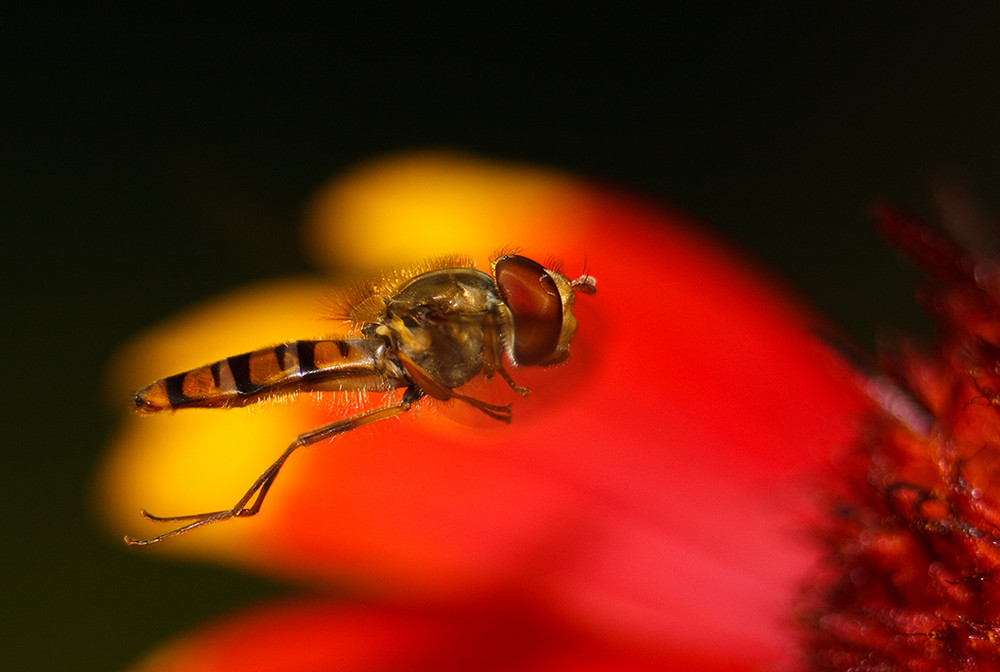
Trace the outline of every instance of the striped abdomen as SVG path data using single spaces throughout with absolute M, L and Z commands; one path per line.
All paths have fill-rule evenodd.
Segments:
M 386 390 L 406 385 L 406 381 L 401 381 L 402 372 L 392 359 L 386 356 L 384 342 L 377 339 L 356 339 L 295 341 L 235 356 L 157 381 L 136 393 L 135 404 L 140 411 L 150 413 L 164 410 L 194 407 L 215 408 L 245 406 L 268 396 L 308 390 Z

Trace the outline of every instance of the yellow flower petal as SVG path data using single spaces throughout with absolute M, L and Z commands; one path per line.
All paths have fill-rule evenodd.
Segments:
M 547 254 L 567 248 L 567 239 L 574 240 L 584 233 L 582 224 L 563 214 L 569 209 L 578 208 L 586 196 L 581 183 L 555 172 L 520 164 L 484 161 L 457 153 L 423 152 L 370 162 L 337 179 L 321 190 L 307 211 L 305 235 L 306 247 L 317 263 L 355 270 L 378 270 L 444 254 L 462 253 L 482 264 L 500 248 L 521 246 L 529 239 L 533 248 Z

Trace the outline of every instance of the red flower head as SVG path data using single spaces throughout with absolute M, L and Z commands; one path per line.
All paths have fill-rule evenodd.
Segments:
M 857 451 L 839 461 L 839 487 L 832 489 L 832 513 L 819 529 L 827 555 L 803 607 L 804 632 L 812 670 L 991 670 L 1000 668 L 1000 593 L 996 587 L 1000 572 L 1000 426 L 997 421 L 1000 377 L 1000 277 L 989 239 L 996 232 L 986 229 L 962 193 L 950 189 L 942 196 L 947 225 L 973 245 L 965 247 L 896 210 L 884 208 L 876 213 L 884 232 L 931 277 L 921 296 L 939 327 L 938 341 L 932 348 L 906 342 L 899 357 L 887 360 L 887 370 L 896 386 L 895 401 L 868 423 Z
M 813 317 L 741 260 L 693 230 L 682 218 L 575 179 L 525 166 L 493 164 L 449 154 L 417 154 L 364 166 L 321 191 L 310 212 L 306 246 L 319 262 L 357 273 L 457 251 L 486 266 L 489 255 L 506 246 L 541 262 L 556 257 L 569 278 L 589 273 L 597 278 L 597 294 L 576 299 L 578 327 L 564 364 L 512 369 L 511 376 L 533 394 L 514 400 L 510 425 L 468 416 L 454 402 L 419 403 L 411 412 L 300 450 L 286 463 L 259 515 L 192 531 L 149 550 L 236 563 L 322 587 L 336 585 L 338 597 L 266 606 L 197 632 L 150 658 L 146 670 L 508 669 L 512 670 L 767 669 L 796 659 L 790 608 L 815 553 L 797 537 L 815 473 L 855 432 L 855 419 L 866 404 L 855 376 L 812 336 Z M 127 419 L 103 473 L 102 490 L 109 523 L 114 530 L 155 535 L 163 530 L 135 515 L 140 506 L 167 514 L 227 508 L 295 436 L 380 399 L 338 403 L 336 392 L 250 409 L 184 411 Z M 139 388 L 153 379 L 270 344 L 340 332 L 340 325 L 318 320 L 328 287 L 314 279 L 257 286 L 197 308 L 141 337 L 120 357 L 118 383 L 122 390 Z

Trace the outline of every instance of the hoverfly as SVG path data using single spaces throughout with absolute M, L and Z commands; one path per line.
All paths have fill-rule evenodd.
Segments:
M 234 356 L 156 381 L 136 393 L 134 401 L 140 414 L 188 408 L 226 408 L 246 406 L 277 395 L 326 391 L 403 391 L 398 401 L 344 418 L 297 436 L 230 509 L 182 516 L 155 516 L 142 509 L 142 515 L 154 521 L 184 523 L 168 532 L 147 539 L 124 538 L 129 545 L 152 544 L 214 522 L 256 515 L 285 461 L 297 449 L 409 411 L 422 397 L 463 402 L 498 421 L 511 422 L 511 405 L 492 404 L 455 390 L 480 375 L 490 379 L 497 374 L 518 394 L 527 397 L 529 390 L 515 383 L 504 365 L 504 354 L 515 366 L 549 366 L 565 360 L 578 322 L 573 313 L 574 293 L 594 294 L 597 282 L 586 273 L 574 281 L 523 256 L 508 253 L 492 261 L 493 275 L 477 270 L 470 261 L 455 256 L 407 273 L 390 272 L 378 281 L 363 284 L 345 296 L 345 314 L 361 332 L 357 336 L 289 342 Z

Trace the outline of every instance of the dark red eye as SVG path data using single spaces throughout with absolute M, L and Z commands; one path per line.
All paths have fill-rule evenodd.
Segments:
M 552 358 L 558 346 L 562 329 L 563 315 L 562 299 L 555 282 L 543 266 L 529 259 L 516 255 L 508 255 L 498 259 L 494 266 L 495 277 L 501 297 L 512 313 L 514 337 L 513 351 L 516 362 L 522 365 L 536 365 L 544 363 Z

